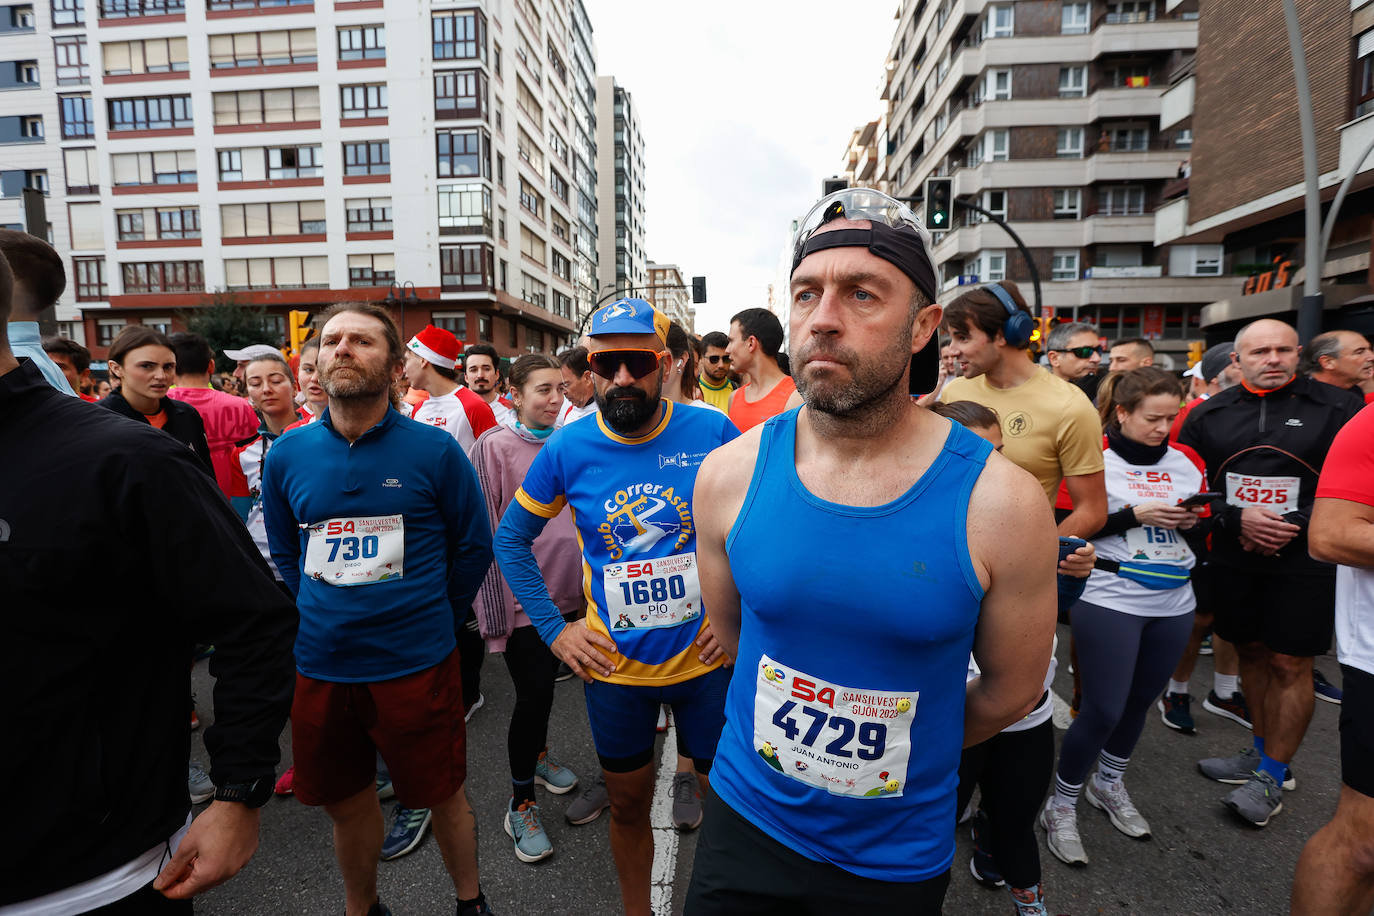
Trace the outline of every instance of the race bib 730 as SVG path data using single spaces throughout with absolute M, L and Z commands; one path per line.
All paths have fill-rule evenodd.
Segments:
M 375 517 L 337 518 L 306 526 L 308 536 L 304 572 L 311 578 L 338 586 L 353 586 L 366 585 L 403 577 L 404 523 L 402 514 Z

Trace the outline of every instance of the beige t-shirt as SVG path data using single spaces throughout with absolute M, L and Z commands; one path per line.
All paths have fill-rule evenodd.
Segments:
M 1104 470 L 1101 421 L 1091 402 L 1081 389 L 1045 371 L 1037 369 L 1027 381 L 1013 388 L 1001 389 L 991 386 L 985 375 L 973 379 L 957 378 L 947 383 L 940 400 L 946 403 L 965 400 L 979 403 L 996 411 L 1001 420 L 1004 443 L 1003 453 L 1009 460 L 1036 476 L 1052 505 L 1063 477 L 1097 473 Z

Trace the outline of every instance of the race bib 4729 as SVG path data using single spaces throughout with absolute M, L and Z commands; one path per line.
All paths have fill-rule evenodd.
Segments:
M 784 776 L 823 789 L 832 794 L 861 798 L 874 798 L 903 795 L 910 754 L 910 732 L 916 715 L 917 692 L 886 692 L 847 687 L 813 677 L 764 655 L 755 674 L 754 747 L 764 762 Z
M 311 578 L 338 586 L 352 586 L 367 585 L 403 577 L 404 523 L 402 514 L 374 517 L 338 518 L 306 526 L 309 535 L 305 559 L 305 574 Z

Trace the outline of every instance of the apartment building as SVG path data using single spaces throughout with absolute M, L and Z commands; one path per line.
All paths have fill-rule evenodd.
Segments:
M 32 0 L 0 11 L 0 57 L 30 82 L 0 96 L 0 224 L 18 223 L 9 190 L 19 183 L 46 186 L 53 239 L 70 267 L 60 318 L 81 323 L 67 328 L 98 356 L 126 323 L 144 323 L 174 330 L 198 307 L 222 300 L 264 307 L 284 331 L 286 310 L 316 311 L 343 299 L 392 300 L 407 336 L 432 321 L 469 343 L 490 342 L 505 354 L 551 349 L 571 339 L 577 324 L 577 252 L 593 250 L 583 215 L 595 140 L 586 106 L 594 61 L 586 15 L 577 0 L 434 0 L 421 8 L 394 0 Z
M 1188 127 L 1160 125 L 1161 98 L 1175 70 L 1187 65 L 1198 44 L 1197 0 L 907 0 L 901 7 L 886 67 L 882 97 L 888 107 L 876 140 L 882 166 L 872 173 L 894 196 L 919 196 L 928 176 L 951 176 L 956 199 L 971 201 L 1007 221 L 1024 241 L 1040 276 L 1045 314 L 1095 323 L 1106 338 L 1153 337 L 1162 351 L 1183 351 L 1200 333 L 1201 307 L 1239 288 L 1241 281 L 1224 274 L 1218 245 L 1194 244 L 1155 245 L 1153 210 L 1187 170 L 1194 137 Z M 952 298 L 964 284 L 1011 279 L 1030 291 L 1030 270 L 1006 231 L 972 211 L 956 206 L 950 231 L 935 234 L 934 253 L 944 298 Z M 849 143 L 862 165 L 861 133 Z
M 644 298 L 691 334 L 695 333 L 695 311 L 693 307 L 689 282 L 677 265 L 651 262 L 647 263 L 648 282 L 643 294 Z
M 1243 277 L 1243 286 L 1203 309 L 1202 326 L 1209 342 L 1228 340 L 1243 323 L 1266 316 L 1295 322 L 1307 271 L 1303 164 L 1295 84 L 1289 59 L 1281 0 L 1209 0 L 1203 9 L 1195 64 L 1178 72 L 1161 100 L 1161 126 L 1193 132 L 1190 177 L 1154 212 L 1157 243 L 1173 245 L 1209 245 L 1219 251 L 1225 272 Z M 1374 211 L 1374 157 L 1358 161 L 1374 139 L 1374 0 L 1306 0 L 1298 5 L 1313 99 L 1319 180 L 1325 215 L 1341 181 L 1354 174 L 1319 271 L 1325 302 L 1324 325 L 1374 332 L 1374 243 L 1370 215 Z
M 598 204 L 599 298 L 630 294 L 648 284 L 647 259 L 645 251 L 645 147 L 638 114 L 629 91 L 620 86 L 612 76 L 600 76 L 597 85 L 598 175 L 597 196 Z

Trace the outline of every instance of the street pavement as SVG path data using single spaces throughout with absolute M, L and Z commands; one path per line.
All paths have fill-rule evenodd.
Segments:
M 1038 829 L 1050 914 L 1183 914 L 1285 912 L 1295 864 L 1306 839 L 1331 817 L 1339 791 L 1338 707 L 1318 701 L 1312 725 L 1293 766 L 1299 787 L 1285 794 L 1283 811 L 1262 831 L 1240 824 L 1218 801 L 1229 788 L 1205 779 L 1196 770 L 1196 759 L 1232 753 L 1251 744 L 1249 731 L 1200 709 L 1212 676 L 1211 658 L 1201 658 L 1192 683 L 1198 735 L 1185 736 L 1167 729 L 1153 711 L 1125 778 L 1134 800 L 1154 831 L 1151 840 L 1132 840 L 1114 830 L 1104 813 L 1084 802 L 1079 805 L 1080 828 L 1090 864 L 1082 869 L 1065 866 L 1048 852 Z M 499 916 L 613 914 L 622 911 L 607 836 L 608 814 L 583 827 L 568 826 L 561 814 L 579 791 L 557 797 L 539 789 L 539 803 L 556 855 L 532 866 L 517 861 L 500 822 L 510 794 L 504 736 L 513 704 L 513 687 L 500 657 L 488 656 L 483 672 L 485 703 L 469 723 L 469 792 L 479 823 L 482 887 Z M 290 799 L 275 799 L 263 809 L 260 847 L 240 876 L 196 899 L 199 916 L 230 914 L 342 914 L 344 901 L 325 814 Z M 379 864 L 381 897 L 397 916 L 454 913 L 453 890 L 432 835 L 410 856 Z M 549 738 L 552 755 L 586 778 L 594 772 L 596 759 L 587 728 L 581 683 L 574 679 L 557 685 Z M 983 889 L 970 878 L 968 830 L 960 827 L 945 910 L 948 914 L 1011 913 L 1007 891 Z M 681 914 L 695 847 L 695 834 L 679 834 L 674 866 L 660 864 L 664 913 Z M 202 661 L 192 673 L 203 721 L 212 722 L 212 682 Z M 1061 627 L 1057 695 L 1071 696 L 1067 627 Z M 1318 667 L 1336 683 L 1341 673 L 1333 656 L 1318 659 Z M 193 760 L 209 763 L 198 732 L 193 738 Z M 283 769 L 290 760 L 289 726 L 282 738 Z M 388 826 L 395 801 L 383 803 Z

